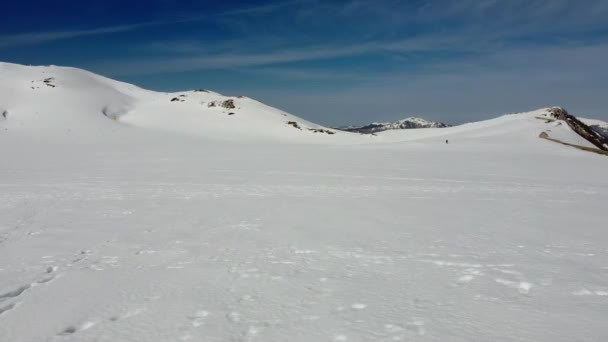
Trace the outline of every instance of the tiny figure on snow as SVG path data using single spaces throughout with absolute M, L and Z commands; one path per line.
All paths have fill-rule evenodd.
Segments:
M 448 144 L 448 139 L 446 139 L 445 143 Z

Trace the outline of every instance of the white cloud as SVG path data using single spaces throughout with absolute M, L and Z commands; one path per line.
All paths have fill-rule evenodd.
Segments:
M 23 33 L 0 36 L 0 48 L 7 47 L 25 45 L 30 45 L 44 43 L 73 38 L 91 36 L 106 34 L 118 33 L 130 31 L 144 27 L 158 24 L 160 22 L 149 22 L 147 23 L 143 23 L 127 25 L 119 25 L 80 30 L 58 31 Z

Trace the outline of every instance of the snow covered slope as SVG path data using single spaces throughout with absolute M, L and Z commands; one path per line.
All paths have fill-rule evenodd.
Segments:
M 30 136 L 45 140 L 74 139 L 81 141 L 91 141 L 115 139 L 119 136 L 129 137 L 144 132 L 159 132 L 200 137 L 208 140 L 241 141 L 276 141 L 321 144 L 362 144 L 396 142 L 431 139 L 440 141 L 461 135 L 465 139 L 511 132 L 506 143 L 520 143 L 519 134 L 538 143 L 536 137 L 545 130 L 554 131 L 550 134 L 569 142 L 584 145 L 589 145 L 565 125 L 558 122 L 548 125 L 542 119 L 548 115 L 547 109 L 526 113 L 509 115 L 486 121 L 453 127 L 447 127 L 442 123 L 416 118 L 410 118 L 391 123 L 376 123 L 363 127 L 347 129 L 354 132 L 373 133 L 383 132 L 378 136 L 367 136 L 326 128 L 243 96 L 231 97 L 203 89 L 176 93 L 161 93 L 142 89 L 133 85 L 112 80 L 80 69 L 51 66 L 25 66 L 0 62 L 0 127 L 6 134 Z M 421 128 L 416 130 L 404 130 L 412 127 Z M 440 130 L 428 129 L 438 127 L 445 127 Z
M 334 131 L 299 118 L 246 97 L 232 97 L 205 90 L 198 90 L 175 93 L 161 93 L 144 90 L 135 86 L 116 81 L 79 69 L 51 66 L 35 67 L 4 63 L 0 63 L 0 113 L 7 129 L 26 131 L 41 136 L 62 132 L 80 136 L 101 135 L 116 129 L 117 122 L 139 127 L 199 136 L 213 139 L 228 140 L 257 139 L 295 141 L 319 140 L 319 136 L 333 135 Z
M 288 125 L 280 112 L 252 101 L 203 92 L 158 94 L 78 70 L 52 67 L 23 67 L 3 64 L 0 83 L 0 123 L 0 341 L 20 342 L 329 341 L 603 341 L 608 334 L 608 236 L 605 209 L 608 198 L 608 158 L 538 138 L 542 132 L 576 144 L 577 136 L 563 123 L 548 120 L 546 109 L 443 129 L 390 130 L 374 135 L 315 133 Z M 242 124 L 227 120 L 248 116 L 256 129 L 248 134 Z M 234 99 L 236 114 L 221 105 Z M 287 115 L 304 128 L 318 127 Z M 209 125 L 202 117 L 216 115 Z
M 455 126 L 439 129 L 419 129 L 402 131 L 398 130 L 390 130 L 378 133 L 378 140 L 394 143 L 409 142 L 426 142 L 445 143 L 445 139 L 454 144 L 479 145 L 482 140 L 484 146 L 489 149 L 512 149 L 516 147 L 521 147 L 525 150 L 530 149 L 540 149 L 553 148 L 562 149 L 551 142 L 539 140 L 539 135 L 544 131 L 551 137 L 567 143 L 593 148 L 594 146 L 576 133 L 565 122 L 550 119 L 549 107 L 535 111 L 505 115 L 492 119 Z

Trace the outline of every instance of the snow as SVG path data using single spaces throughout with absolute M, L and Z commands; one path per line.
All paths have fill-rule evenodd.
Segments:
M 603 128 L 608 129 L 608 122 L 603 121 L 601 120 L 584 118 L 580 118 L 584 123 L 590 126 L 598 126 Z
M 443 128 L 449 126 L 441 122 L 429 121 L 421 118 L 409 117 L 410 118 L 403 119 L 393 122 L 376 122 L 363 126 L 346 126 L 337 128 L 344 131 L 361 133 L 368 134 L 376 133 L 388 130 L 394 130 L 420 128 Z
M 27 67 L 3 62 L 0 66 L 2 78 L 0 85 L 0 109 L 6 110 L 11 120 L 5 120 L 7 128 L 19 131 L 23 130 L 38 137 L 54 132 L 69 133 L 85 139 L 92 137 L 101 138 L 109 131 L 115 134 L 119 123 L 158 131 L 201 136 L 215 140 L 241 140 L 245 138 L 260 140 L 302 141 L 319 140 L 319 136 L 328 136 L 328 133 L 315 133 L 309 129 L 326 129 L 246 97 L 227 97 L 214 92 L 192 91 L 173 93 L 161 93 L 144 90 L 124 83 L 111 80 L 79 69 L 58 67 Z M 301 129 L 287 125 L 289 121 L 297 122 Z M 221 106 L 231 100 L 235 108 Z M 54 109 L 51 114 L 49 107 Z
M 608 334 L 608 257 L 605 206 L 608 196 L 608 158 L 538 138 L 541 132 L 574 142 L 577 136 L 565 125 L 538 119 L 546 110 L 502 116 L 491 120 L 447 128 L 381 132 L 376 137 L 340 132 L 333 135 L 305 130 L 321 127 L 252 100 L 202 92 L 154 93 L 75 69 L 0 64 L 0 107 L 9 113 L 0 125 L 0 341 L 460 341 L 602 341 Z M 199 102 L 222 101 L 232 98 L 241 109 L 234 115 L 224 115 L 225 108 L 201 106 Z M 30 88 L 31 80 L 42 80 L 54 76 L 56 87 Z M 102 114 L 104 107 L 118 116 L 117 121 Z M 295 120 L 305 129 L 297 129 L 284 122 Z M 188 98 L 183 102 L 169 100 L 183 94 Z

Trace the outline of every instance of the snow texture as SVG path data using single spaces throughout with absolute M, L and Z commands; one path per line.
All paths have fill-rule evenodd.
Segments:
M 324 128 L 247 98 L 229 97 L 204 91 L 169 94 L 151 92 L 76 69 L 53 67 L 27 67 L 0 63 L 0 110 L 9 114 L 0 123 L 0 341 L 429 341 L 603 341 L 608 335 L 608 235 L 605 205 L 608 200 L 607 157 L 537 138 L 541 132 L 574 144 L 579 137 L 558 121 L 548 122 L 546 109 L 448 128 L 387 131 L 371 137 L 341 131 L 334 134 L 307 130 Z M 286 122 L 297 121 L 300 130 Z

